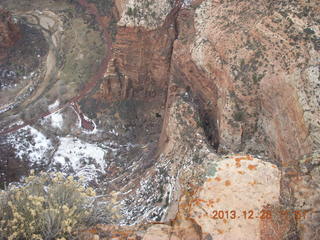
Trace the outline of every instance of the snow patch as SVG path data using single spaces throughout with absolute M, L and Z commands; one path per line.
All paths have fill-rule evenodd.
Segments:
M 58 108 L 60 103 L 58 99 L 54 102 L 54 103 L 48 106 L 48 109 L 50 112 L 53 111 Z
M 191 5 L 192 0 L 184 0 L 183 3 L 183 7 L 186 7 Z
M 86 178 L 86 180 L 95 180 L 99 173 L 105 173 L 106 164 L 104 159 L 105 151 L 101 148 L 94 144 L 84 142 L 77 138 L 73 137 L 65 137 L 60 139 L 60 145 L 57 150 L 53 158 L 52 165 L 60 166 L 63 172 L 74 172 L 76 176 L 82 176 Z
M 88 130 L 84 129 L 83 132 L 89 134 L 96 134 L 98 132 L 96 123 L 91 119 L 82 113 L 83 117 L 83 119 L 87 121 L 92 123 L 94 128 L 92 129 L 94 130 Z
M 52 127 L 62 129 L 63 125 L 63 118 L 62 114 L 58 111 L 59 112 L 56 112 L 50 115 L 51 125 Z
M 53 148 L 52 142 L 46 136 L 36 129 L 27 125 L 26 127 L 20 129 L 14 134 L 8 135 L 8 141 L 16 151 L 15 152 L 16 156 L 24 160 L 28 159 L 32 163 L 40 164 L 44 162 L 46 158 L 46 156 Z

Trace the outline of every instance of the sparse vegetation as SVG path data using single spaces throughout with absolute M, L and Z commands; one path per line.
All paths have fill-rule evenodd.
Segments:
M 239 111 L 234 112 L 233 116 L 234 120 L 239 122 L 244 120 L 245 117 L 245 113 L 243 111 L 239 110 Z
M 255 84 L 260 82 L 261 80 L 264 76 L 264 74 L 258 74 L 254 73 L 253 76 L 253 81 Z
M 218 164 L 214 163 L 208 168 L 207 176 L 212 177 L 214 177 L 216 173 L 217 169 L 216 170 L 217 166 L 217 165 Z
M 131 7 L 128 7 L 127 14 L 127 15 L 132 16 L 133 15 L 133 11 Z
M 114 6 L 114 1 L 112 0 L 89 0 L 90 3 L 94 3 L 96 5 L 100 15 L 108 16 L 109 15 L 112 13 L 112 9 Z
M 305 27 L 304 32 L 309 35 L 314 34 L 315 34 L 314 30 L 313 30 L 310 28 L 306 28 Z
M 86 188 L 82 186 L 81 182 L 76 181 L 70 176 L 66 178 L 60 173 L 52 174 L 42 173 L 38 176 L 32 175 L 26 178 L 20 187 L 10 187 L 8 190 L 0 192 L 0 239 L 55 239 L 73 239 L 73 233 L 82 226 L 87 226 L 91 223 L 96 223 L 95 219 L 99 215 L 93 206 L 91 205 L 95 203 L 95 191 L 91 188 Z
M 197 125 L 199 128 L 203 128 L 204 126 L 203 120 L 201 118 L 199 114 L 198 113 L 195 117 L 195 122 L 196 120 Z
M 129 16 L 137 17 L 135 16 L 137 16 L 139 12 L 137 8 L 136 7 L 130 8 L 132 7 L 128 7 L 127 14 Z
M 203 162 L 203 158 L 201 158 L 198 152 L 196 152 L 192 159 L 193 162 L 197 164 L 201 164 Z

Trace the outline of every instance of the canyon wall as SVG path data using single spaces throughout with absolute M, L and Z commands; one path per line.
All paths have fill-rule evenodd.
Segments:
M 162 59 L 157 56 L 158 52 L 167 51 L 162 42 L 172 43 L 172 52 L 164 62 L 168 61 L 165 70 L 158 71 L 163 80 L 153 82 L 157 77 L 149 78 L 142 86 L 162 84 L 166 87 L 165 111 L 157 154 L 159 165 L 166 161 L 172 170 L 164 172 L 173 178 L 169 181 L 174 188 L 171 194 L 171 200 L 164 220 L 172 220 L 166 224 L 145 225 L 129 230 L 113 227 L 99 227 L 101 232 L 108 230 L 111 235 L 115 228 L 127 237 L 149 239 L 249 239 L 275 239 L 316 239 L 317 200 L 319 196 L 317 192 L 318 186 L 312 179 L 318 174 L 319 124 L 319 30 L 317 13 L 320 9 L 315 2 L 291 1 L 215 1 L 203 0 L 184 3 L 172 25 L 172 38 L 163 42 L 163 29 L 165 25 L 160 18 L 157 26 L 151 21 L 139 18 L 134 21 L 134 16 L 129 17 L 123 13 L 118 25 L 122 27 L 117 36 L 136 31 L 147 31 L 139 42 L 145 43 L 145 37 L 158 33 L 157 41 L 152 42 L 153 55 L 144 55 L 146 61 L 141 69 L 131 63 L 123 64 L 121 72 L 127 72 L 131 69 L 136 69 L 136 76 L 131 75 L 131 79 L 139 79 L 153 62 L 154 55 L 160 64 Z M 213 220 L 209 213 L 218 208 L 226 211 L 230 209 L 245 209 L 251 201 L 261 201 L 259 207 L 251 207 L 272 213 L 273 219 L 258 218 L 256 223 L 241 219 L 236 227 L 231 219 L 222 221 Z M 292 217 L 283 218 L 283 209 L 305 209 L 308 213 L 303 220 Z M 218 157 L 222 154 L 233 154 L 238 152 L 243 152 L 258 156 L 261 160 L 246 156 Z M 124 12 L 134 6 L 134 1 L 122 1 L 119 5 Z M 222 180 L 219 175 L 236 176 L 236 189 L 228 191 L 234 185 L 232 180 Z M 121 49 L 116 47 L 119 56 L 131 50 L 123 51 L 129 44 L 124 43 Z M 242 167 L 247 168 L 251 174 L 247 180 Z M 211 181 L 222 181 L 221 186 L 211 185 Z M 141 57 L 130 53 L 137 61 L 141 62 Z M 211 168 L 218 169 L 216 173 L 210 176 Z M 160 68 L 155 65 L 151 65 L 152 72 Z M 143 47 L 145 52 L 150 51 L 147 43 Z M 227 199 L 218 197 L 226 193 Z M 168 4 L 164 1 L 156 4 Z M 181 169 L 178 173 L 173 169 Z M 132 41 L 130 46 L 136 46 Z M 132 39 L 126 35 L 125 39 Z M 141 47 L 134 47 L 135 51 Z M 310 187 L 305 186 L 312 182 Z M 312 197 L 308 199 L 305 194 Z
M 318 239 L 319 215 L 319 190 L 320 108 L 320 30 L 319 5 L 316 1 L 262 0 L 229 1 L 211 0 L 176 1 L 162 0 L 112 0 L 103 1 L 91 0 L 65 1 L 60 5 L 53 5 L 48 1 L 22 7 L 15 1 L 5 1 L 3 6 L 24 17 L 25 25 L 38 30 L 37 34 L 49 45 L 44 44 L 37 75 L 34 80 L 34 91 L 1 114 L 0 126 L 14 125 L 1 132 L 4 137 L 0 140 L 14 148 L 10 136 L 26 125 L 31 125 L 43 133 L 52 143 L 53 147 L 42 151 L 51 156 L 41 167 L 52 161 L 66 137 L 93 144 L 103 152 L 104 167 L 90 183 L 105 194 L 103 200 L 112 205 L 115 219 L 110 220 L 110 225 L 101 225 L 86 229 L 79 236 L 83 239 L 190 239 Z M 60 113 L 64 126 L 52 127 L 45 118 Z M 285 216 L 281 213 L 295 210 L 308 211 L 298 220 L 294 215 Z M 228 218 L 213 216 L 216 209 L 230 214 Z M 12 95 L 9 102 L 16 97 L 13 89 L 5 93 Z M 83 130 L 83 120 L 92 126 Z M 77 170 L 73 169 L 65 174 L 76 174 Z M 17 125 L 18 120 L 25 121 L 21 126 Z M 233 213 L 240 214 L 235 218 L 230 218 Z M 253 219 L 247 219 L 252 212 Z

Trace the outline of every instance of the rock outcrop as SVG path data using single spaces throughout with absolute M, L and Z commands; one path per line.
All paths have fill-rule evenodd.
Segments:
M 25 85 L 14 87 L 1 109 L 1 128 L 19 120 L 19 114 L 23 111 L 24 125 L 34 124 L 55 144 L 61 148 L 61 136 L 69 136 L 91 144 L 96 143 L 95 149 L 101 149 L 104 164 L 95 187 L 105 194 L 103 200 L 114 206 L 115 225 L 98 225 L 79 233 L 81 239 L 191 239 L 255 239 L 259 240 L 284 239 L 319 239 L 319 201 L 320 97 L 320 36 L 319 19 L 320 6 L 317 1 L 263 0 L 226 1 L 212 0 L 175 1 L 167 0 L 109 0 L 105 1 L 89 0 L 66 1 L 47 10 L 54 3 L 43 0 L 39 6 L 34 1 L 26 0 L 27 4 L 15 12 L 24 16 L 28 29 L 36 29 L 44 42 L 43 53 L 39 58 L 38 76 L 32 75 L 32 90 Z M 18 39 L 19 31 L 10 17 L 0 18 L 1 47 L 9 48 Z M 39 119 L 59 111 L 60 117 L 67 125 L 55 130 Z M 87 128 L 95 133 L 75 127 L 77 114 L 91 124 Z M 8 144 L 9 134 L 20 128 L 14 127 L 2 131 L 4 144 Z M 58 103 L 54 111 L 47 113 L 48 105 L 54 101 Z M 4 6 L 15 6 L 16 0 L 4 0 Z M 19 87 L 23 87 L 30 92 L 26 95 Z M 24 96 L 17 100 L 15 91 Z M 8 151 L 14 148 L 11 141 Z M 77 106 L 75 113 L 70 106 Z
M 311 3 L 305 5 L 302 1 L 294 4 L 284 1 L 277 3 L 262 1 L 229 2 L 203 1 L 194 11 L 190 9 L 181 11 L 178 20 L 180 28 L 179 37 L 175 44 L 173 55 L 173 78 L 187 79 L 189 83 L 193 83 L 195 90 L 199 89 L 206 102 L 211 102 L 210 108 L 215 112 L 218 125 L 220 145 L 221 150 L 225 149 L 232 151 L 241 150 L 263 152 L 268 152 L 270 157 L 282 164 L 288 164 L 320 145 L 317 143 L 319 127 L 317 121 L 318 117 L 317 88 L 315 84 L 318 74 L 318 68 L 316 64 L 319 54 L 317 41 L 319 37 L 316 14 L 319 10 L 317 5 Z M 196 64 L 198 71 L 181 66 L 188 61 Z M 198 81 L 193 80 L 193 75 L 198 75 Z M 197 73 L 202 70 L 202 76 Z M 280 125 L 285 122 L 285 126 Z
M 218 160 L 206 170 L 206 177 L 202 185 L 191 189 L 181 196 L 176 217 L 167 223 L 149 224 L 134 227 L 130 229 L 112 226 L 99 226 L 86 232 L 86 237 L 92 232 L 101 234 L 108 233 L 108 238 L 101 237 L 100 239 L 110 239 L 118 234 L 119 239 L 124 239 L 125 235 L 131 239 L 157 240 L 177 239 L 185 240 L 208 239 L 233 239 L 237 240 L 244 239 L 270 239 L 264 230 L 268 224 L 263 222 L 279 214 L 279 210 L 272 209 L 268 209 L 267 206 L 280 206 L 279 200 L 280 192 L 280 170 L 274 165 L 247 155 L 234 155 L 223 157 Z M 202 159 L 205 161 L 210 160 L 211 164 L 214 159 Z M 281 232 L 285 235 L 288 232 Z
M 2 59 L 4 59 L 7 55 L 7 48 L 12 47 L 17 41 L 20 37 L 20 31 L 19 27 L 12 17 L 9 12 L 1 8 L 0 9 L 0 64 Z
M 125 1 L 118 1 L 118 8 L 121 12 L 121 18 L 118 24 L 119 26 L 132 27 L 143 27 L 147 29 L 153 30 L 161 26 L 167 16 L 173 8 L 173 1 L 167 0 L 160 1 L 150 0 L 144 0 L 140 1 L 134 0 L 126 0 L 124 5 L 123 2 Z
M 11 47 L 15 44 L 18 39 L 19 39 L 20 33 L 19 27 L 12 17 L 9 12 L 3 9 L 0 9 L 0 18 L 1 16 L 0 23 L 0 31 L 1 35 L 0 47 L 4 48 Z

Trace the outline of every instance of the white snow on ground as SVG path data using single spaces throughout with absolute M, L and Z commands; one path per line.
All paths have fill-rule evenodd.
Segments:
M 184 8 L 185 7 L 190 5 L 192 1 L 193 0 L 184 0 L 183 3 Z
M 83 113 L 83 118 L 87 121 L 89 121 L 93 123 L 94 129 L 91 131 L 85 130 L 84 128 L 83 132 L 89 134 L 96 134 L 97 132 L 97 127 L 95 122 L 91 119 L 85 115 Z
M 91 131 L 90 131 L 83 129 L 82 128 L 82 123 L 80 115 L 74 108 L 75 107 L 71 107 L 77 116 L 78 118 L 78 128 L 82 129 L 82 131 L 83 132 L 87 134 L 96 134 L 98 131 L 96 123 L 91 119 L 82 113 L 83 114 L 83 118 L 88 121 L 91 121 L 93 123 L 94 127 L 95 128 Z M 73 104 L 72 102 L 71 106 Z
M 14 106 L 14 104 L 8 104 L 4 107 L 0 106 L 3 108 L 0 109 L 0 113 L 6 112 L 7 111 L 13 108 Z
M 18 121 L 10 123 L 7 127 L 8 129 L 14 127 L 19 126 L 24 124 L 24 121 L 20 120 L 18 120 Z
M 64 122 L 63 118 L 63 114 L 59 110 L 47 116 L 40 120 L 40 124 L 42 125 L 46 124 L 50 125 L 54 128 L 62 129 L 63 127 Z
M 54 102 L 54 103 L 48 106 L 48 110 L 51 111 L 52 111 L 59 107 L 59 103 L 60 103 L 58 99 Z
M 47 123 L 45 124 L 49 124 L 54 128 L 62 129 L 63 125 L 63 114 L 61 113 L 61 109 L 56 111 L 55 111 L 59 106 L 59 100 L 57 99 L 54 103 L 48 106 L 48 111 L 53 113 L 43 118 L 40 123 L 42 124 Z
M 36 129 L 27 125 L 26 127 L 20 129 L 15 133 L 8 136 L 8 142 L 15 148 L 15 152 L 16 156 L 24 160 L 28 160 L 32 163 L 36 163 L 38 164 L 43 163 L 44 159 L 47 159 L 46 154 L 52 150 L 53 146 L 51 140 L 46 138 L 47 137 Z
M 63 125 L 63 118 L 62 114 L 58 111 L 50 115 L 51 125 L 52 127 L 62 129 Z
M 104 159 L 105 151 L 97 146 L 93 144 L 81 141 L 77 138 L 71 137 L 60 138 L 61 142 L 53 158 L 52 165 L 60 165 L 63 171 L 70 171 L 75 172 L 75 176 L 82 176 L 86 178 L 86 180 L 94 180 L 99 173 L 103 173 L 106 166 L 105 160 Z
M 74 111 L 78 118 L 78 128 L 81 128 L 81 118 L 79 114 L 75 109 L 74 107 L 74 103 L 71 103 L 72 106 L 71 107 L 72 110 Z
M 51 123 L 52 127 L 62 129 L 63 125 L 63 118 L 62 114 L 58 111 L 53 113 L 50 116 Z M 47 107 L 50 112 L 53 111 L 58 108 L 60 103 L 58 99 L 55 102 Z

